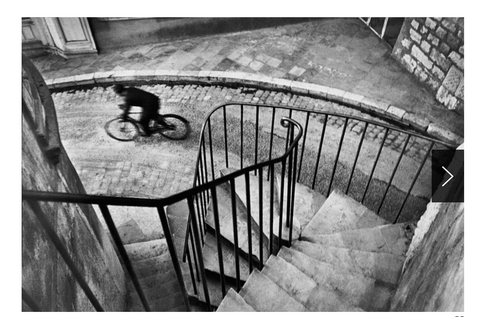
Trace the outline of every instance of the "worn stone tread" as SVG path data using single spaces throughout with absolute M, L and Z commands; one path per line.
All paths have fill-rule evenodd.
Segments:
M 216 187 L 221 236 L 228 240 L 234 245 L 233 219 L 232 210 L 232 194 L 230 191 L 230 186 L 224 183 Z M 247 221 L 248 217 L 245 205 L 235 193 L 233 193 L 236 207 L 237 223 L 237 229 L 238 247 L 247 255 L 249 251 L 249 239 Z M 251 233 L 252 253 L 258 260 L 260 257 L 260 248 L 259 244 L 261 232 L 257 223 L 252 218 L 251 223 Z M 215 229 L 215 225 L 213 211 L 213 201 L 212 199 L 207 212 L 206 222 L 210 229 L 214 231 Z M 264 255 L 268 254 L 268 239 L 264 234 L 262 240 L 262 251 Z
M 255 312 L 255 310 L 248 304 L 245 301 L 239 294 L 232 289 L 230 289 L 227 293 L 227 294 L 216 311 L 219 312 Z
M 319 284 L 312 278 L 293 265 L 281 258 L 276 256 L 271 256 L 268 260 L 262 272 L 265 275 L 277 284 L 294 298 L 312 311 L 321 311 L 326 312 L 341 311 L 345 312 L 352 311 L 363 311 L 359 308 L 350 303 L 348 297 L 325 286 L 326 285 Z
M 270 182 L 264 179 L 262 187 L 263 195 L 259 196 L 259 177 L 252 172 L 249 172 L 249 180 L 250 188 L 249 186 L 250 198 L 251 216 L 257 224 L 260 224 L 260 196 L 262 199 L 262 204 L 263 232 L 266 237 L 270 237 L 270 229 L 269 225 L 270 221 Z M 236 193 L 245 206 L 247 206 L 247 194 L 245 177 L 239 177 L 235 179 L 235 189 Z M 279 200 L 277 190 L 276 192 L 277 187 L 274 183 L 273 214 L 275 219 L 279 213 Z M 237 171 L 237 169 L 229 168 L 225 168 L 220 171 L 221 175 L 227 175 L 233 172 Z
M 168 247 L 165 239 L 157 239 L 153 240 L 125 245 L 126 251 L 129 257 L 132 262 L 146 259 L 159 256 L 168 253 Z
M 370 210 L 353 199 L 335 190 L 330 195 L 325 202 L 305 228 L 302 233 L 302 236 L 309 236 L 321 234 L 327 234 L 361 228 L 370 228 L 388 224 L 388 221 L 380 217 Z
M 369 228 L 362 228 L 325 235 L 304 235 L 301 240 L 327 246 L 374 252 L 389 253 L 399 255 L 404 255 L 408 249 L 413 235 L 414 226 L 410 224 L 391 224 Z
M 317 284 L 324 285 L 332 289 L 345 295 L 353 305 L 357 306 L 366 311 L 384 311 L 388 310 L 389 304 L 395 290 L 391 285 L 387 285 L 374 279 L 338 266 L 319 261 L 303 253 L 293 249 L 283 247 L 278 254 L 278 256 L 296 267 L 305 274 L 315 280 Z
M 293 249 L 304 253 L 320 261 L 348 269 L 354 272 L 358 272 L 364 275 L 386 283 L 396 285 L 400 276 L 405 258 L 406 257 L 387 253 L 379 253 L 324 246 L 304 241 L 296 241 L 292 246 Z
M 278 285 L 256 269 L 254 270 L 248 279 L 246 283 L 239 293 L 244 298 L 246 303 L 250 305 L 255 311 L 262 312 L 282 312 L 286 311 L 295 312 L 305 312 L 309 310 L 306 307 L 298 301 L 292 297 Z
M 158 274 L 160 272 L 164 272 L 173 269 L 173 266 L 170 254 L 168 252 L 161 255 L 132 262 L 132 264 L 137 275 L 140 279 L 154 275 Z
M 203 252 L 204 264 L 206 270 L 220 274 L 220 270 L 216 237 L 212 233 L 207 232 L 205 239 L 205 244 L 203 248 Z M 234 248 L 229 244 L 222 241 L 221 248 L 222 246 L 222 253 L 224 274 L 229 277 L 236 278 L 236 261 L 235 257 Z M 239 255 L 240 278 L 242 281 L 246 281 L 249 275 L 249 266 L 248 261 Z

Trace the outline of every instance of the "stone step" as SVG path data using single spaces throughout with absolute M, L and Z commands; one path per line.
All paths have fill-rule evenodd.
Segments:
M 184 278 L 187 294 L 203 305 L 206 305 L 206 298 L 204 293 L 203 282 L 197 280 L 197 276 L 195 272 L 195 278 L 197 293 L 194 292 L 193 284 L 189 272 L 187 263 L 182 263 L 181 266 L 184 274 Z M 220 278 L 217 276 L 206 275 L 207 284 L 210 303 L 213 307 L 218 307 L 223 299 L 223 295 L 222 291 Z M 225 280 L 225 287 L 226 293 L 231 288 L 235 288 L 235 284 L 229 280 Z M 242 282 L 239 287 L 243 286 Z
M 335 190 L 329 195 L 329 197 L 318 211 L 302 232 L 302 236 L 309 236 L 321 234 L 327 234 L 361 228 L 371 228 L 377 226 L 389 224 L 386 220 L 380 217 L 353 199 Z
M 183 254 L 183 251 L 187 226 L 188 222 L 188 217 L 189 213 L 188 206 L 186 200 L 183 200 L 174 204 L 167 206 L 166 211 L 169 227 L 172 234 L 173 241 L 176 249 L 177 255 L 180 259 Z
M 165 239 L 158 239 L 149 241 L 142 242 L 129 244 L 125 246 L 126 251 L 131 261 L 133 262 L 155 257 L 159 256 L 163 254 L 168 254 L 168 247 Z
M 140 281 L 141 286 L 148 303 L 152 311 L 168 311 L 172 308 L 179 305 L 185 306 L 180 286 L 175 275 L 167 278 L 165 274 L 160 274 L 156 276 L 146 278 Z M 144 311 L 144 308 L 141 302 L 138 294 L 134 287 L 132 282 L 128 280 L 127 287 L 127 305 L 129 311 Z
M 260 190 L 259 177 L 254 174 L 254 172 L 249 172 L 249 186 L 248 190 L 250 194 L 250 198 L 251 216 L 257 224 L 260 224 L 260 197 L 262 200 L 262 209 L 263 226 L 262 230 L 266 237 L 270 238 L 270 198 L 271 200 L 270 191 L 271 183 L 264 177 L 262 181 L 262 195 L 259 194 Z M 247 206 L 247 191 L 245 177 L 242 176 L 235 179 L 235 191 L 238 196 L 245 206 Z M 279 201 L 278 194 L 276 190 L 277 186 L 274 183 L 273 214 L 273 219 L 277 218 L 279 214 Z M 224 176 L 236 171 L 238 169 L 226 168 L 220 171 L 221 175 Z M 276 182 L 276 178 L 272 179 Z M 277 232 L 277 228 L 273 233 Z
M 232 214 L 232 194 L 230 191 L 230 186 L 224 183 L 216 187 L 221 236 L 226 239 L 234 245 L 233 217 Z M 238 245 L 239 249 L 247 255 L 249 252 L 249 243 L 247 221 L 248 217 L 246 207 L 237 195 L 233 192 L 233 199 L 235 199 L 237 219 L 237 229 Z M 251 233 L 252 253 L 256 258 L 257 260 L 260 259 L 260 247 L 259 242 L 261 233 L 258 225 L 252 218 L 251 223 Z M 206 220 L 207 226 L 209 226 L 211 230 L 215 231 L 215 225 L 213 211 L 213 201 L 212 199 L 208 209 Z M 268 253 L 268 238 L 263 234 L 263 245 L 262 251 L 265 258 Z
M 300 228 L 301 233 L 317 212 L 323 205 L 327 198 L 321 194 L 300 183 L 296 183 L 295 186 L 294 214 L 294 218 L 298 220 Z M 284 206 L 288 205 L 287 204 L 287 199 L 288 183 L 286 178 L 284 184 Z M 277 182 L 278 192 L 281 193 L 281 179 L 279 175 L 277 175 Z
M 140 228 L 137 223 L 134 219 L 130 219 L 116 228 L 124 245 L 141 242 L 148 241 L 149 239 L 143 232 Z M 157 224 L 160 226 L 160 223 Z
M 390 301 L 396 289 L 392 287 L 356 272 L 352 272 L 347 269 L 322 262 L 315 259 L 301 252 L 288 248 L 283 247 L 280 251 L 277 256 L 283 259 L 296 267 L 305 274 L 314 279 L 317 284 L 326 286 L 345 295 L 349 300 L 351 304 L 357 306 L 366 311 L 387 311 L 389 307 Z
M 217 239 L 216 236 L 208 232 L 206 233 L 205 240 L 205 244 L 203 248 L 203 256 L 205 268 L 207 270 L 215 273 L 220 274 L 220 267 L 218 257 Z M 236 279 L 236 262 L 234 250 L 233 246 L 222 238 L 221 247 L 222 251 L 223 263 L 224 274 L 228 277 Z M 246 281 L 249 275 L 249 266 L 248 261 L 239 255 L 240 278 L 243 282 Z
M 136 273 L 139 278 L 143 278 L 158 274 L 158 273 L 163 272 L 167 270 L 173 269 L 173 266 L 170 254 L 168 252 L 161 255 L 132 262 L 134 269 Z
M 244 298 L 245 302 L 251 306 L 255 311 L 262 312 L 281 312 L 285 311 L 298 312 L 305 312 L 309 310 L 302 304 L 291 296 L 277 284 L 256 269 L 254 269 L 244 286 L 238 294 Z
M 304 241 L 296 241 L 292 246 L 293 249 L 304 253 L 320 261 L 324 262 L 350 270 L 389 284 L 396 285 L 400 276 L 405 257 L 387 253 L 379 253 L 324 246 Z
M 345 312 L 352 311 L 363 311 L 349 303 L 347 297 L 330 289 L 323 285 L 318 283 L 312 278 L 305 274 L 295 266 L 281 258 L 276 256 L 271 256 L 268 260 L 262 272 L 264 274 L 283 289 L 291 296 L 304 305 L 311 311 L 320 311 L 324 312 L 341 311 Z
M 187 311 L 183 297 L 180 291 L 175 293 L 171 293 L 165 296 L 153 301 L 149 301 L 150 308 L 152 312 L 161 311 L 161 312 L 178 311 Z M 129 307 L 129 311 L 134 312 L 141 312 L 145 311 L 140 301 L 137 296 Z
M 251 306 L 247 304 L 243 298 L 236 292 L 232 289 L 230 289 L 225 297 L 222 301 L 216 312 L 255 312 L 255 311 Z
M 305 235 L 300 239 L 306 241 L 326 246 L 331 246 L 335 247 L 374 252 L 389 253 L 399 255 L 405 255 L 411 241 L 413 234 L 415 228 L 413 224 L 405 223 L 401 224 L 394 224 L 379 226 L 372 228 L 365 228 L 346 231 L 325 235 Z

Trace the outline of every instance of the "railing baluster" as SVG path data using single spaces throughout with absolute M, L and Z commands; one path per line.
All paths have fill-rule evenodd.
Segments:
M 334 178 L 337 166 L 337 165 L 341 151 L 346 130 L 348 123 L 348 118 L 346 118 L 339 143 L 338 148 L 338 149 L 334 163 L 334 165 L 331 178 L 329 184 L 329 186 L 327 192 L 327 196 L 330 194 L 333 183 Z
M 270 216 L 269 231 L 270 235 L 269 240 L 269 254 L 271 255 L 273 252 L 273 248 L 274 234 L 273 230 L 274 228 L 273 224 L 274 216 L 274 195 L 275 177 L 274 172 L 275 167 L 273 163 L 268 165 L 270 166 L 269 170 L 271 171 L 270 178 Z M 263 266 L 263 261 L 262 264 Z
M 392 183 L 397 170 L 401 160 L 402 159 L 409 141 L 411 136 L 409 134 L 402 148 L 402 150 L 399 156 L 394 168 L 392 172 L 386 189 L 377 210 L 377 214 L 381 213 L 380 212 L 380 210 L 384 202 L 388 192 Z
M 163 206 L 158 206 L 157 209 L 160 219 L 162 227 L 167 244 L 167 245 L 177 278 L 182 294 L 187 311 L 191 311 L 190 304 L 184 281 L 183 276 L 179 262 L 177 256 L 170 229 L 168 223 L 167 217 Z
M 227 122 L 226 107 L 223 107 L 223 116 L 224 122 L 223 120 L 224 126 L 224 131 L 225 157 L 225 163 L 227 168 L 229 167 L 228 154 L 228 145 L 227 126 Z
M 291 197 L 290 197 L 292 186 L 292 173 L 293 163 L 292 159 L 293 157 L 291 154 L 288 158 L 288 176 L 287 189 L 287 193 L 286 222 L 286 226 L 291 228 L 290 223 L 290 215 Z M 293 128 L 289 127 L 290 132 L 289 135 L 289 143 L 293 142 Z
M 283 210 L 284 201 L 285 179 L 285 174 L 286 162 L 282 162 L 281 173 L 281 178 L 280 183 L 281 181 L 280 192 L 280 198 L 279 219 L 279 229 L 278 231 L 279 243 L 277 251 L 281 249 L 282 245 L 282 240 Z
M 190 277 L 191 279 L 194 292 L 195 295 L 199 294 L 198 293 L 198 292 L 195 279 L 192 262 L 190 252 L 188 245 L 188 241 L 187 240 L 186 250 L 187 254 L 186 255 L 190 273 Z
M 212 176 L 212 180 L 215 180 L 215 172 L 214 165 L 213 146 L 212 138 L 211 125 L 211 121 L 209 117 L 208 121 L 209 139 L 210 158 L 211 168 Z
M 247 219 L 248 243 L 248 250 L 249 250 L 248 254 L 249 272 L 252 272 L 253 268 L 252 261 L 252 232 L 251 215 L 251 211 L 250 182 L 249 173 L 245 173 L 245 185 L 246 197 Z M 262 235 L 261 233 L 260 236 Z
M 353 165 L 351 171 L 349 179 L 346 190 L 346 194 L 348 195 L 348 194 L 353 176 L 356 166 L 357 162 L 366 133 L 369 124 L 370 123 L 366 122 L 365 127 L 362 133 L 362 134 L 357 150 Z
M 311 188 L 313 189 L 315 188 L 316 176 L 317 176 L 319 163 L 322 150 L 323 142 L 326 128 L 328 119 L 328 114 L 325 114 L 324 118 L 325 118 L 324 124 L 322 129 L 322 133 L 320 141 L 319 146 L 316 163 L 314 172 L 314 176 Z
M 191 221 L 190 222 L 190 226 L 188 226 L 188 231 L 190 232 L 189 236 L 190 238 L 190 242 L 192 246 L 193 257 L 194 259 L 195 268 L 197 275 L 197 281 L 201 281 L 200 272 L 198 265 L 198 259 L 196 253 L 197 253 L 193 239 L 194 239 L 191 230 L 193 229 L 191 229 L 193 225 Z
M 256 117 L 255 126 L 255 165 L 258 164 L 258 148 L 259 124 L 259 107 L 256 107 L 256 114 L 255 119 Z M 256 174 L 256 169 L 255 171 L 255 176 Z
M 216 187 L 212 187 L 211 191 L 212 197 L 212 211 L 214 216 L 215 232 L 216 239 L 217 245 L 217 251 L 219 266 L 220 275 L 220 279 L 223 297 L 226 295 L 225 278 L 223 258 L 222 245 L 221 240 L 222 242 L 219 217 L 218 210 L 218 201 L 217 196 Z
M 244 123 L 244 106 L 242 103 L 240 106 L 241 115 L 240 116 L 240 153 L 240 169 L 243 169 L 243 153 L 244 135 L 243 131 Z
M 237 292 L 240 291 L 240 275 L 239 256 L 238 233 L 238 228 L 236 204 L 235 184 L 235 180 L 233 177 L 230 182 L 231 191 L 232 195 L 231 194 L 232 214 L 233 229 L 234 241 L 235 260 L 236 282 L 236 288 Z
M 390 130 L 389 128 L 386 128 L 386 130 L 380 146 L 375 159 L 374 164 L 371 171 L 364 193 L 362 197 L 361 203 L 363 204 L 368 190 L 370 184 L 378 162 L 380 155 L 384 145 L 385 141 Z
M 196 208 L 196 211 L 199 218 L 199 230 L 204 233 L 204 234 L 201 235 L 202 244 L 205 244 L 203 235 L 206 233 L 205 222 L 206 211 L 202 209 Z M 202 201 L 202 206 L 204 206 L 203 201 L 204 197 L 203 192 L 199 194 L 201 195 L 195 195 L 195 199 L 197 202 L 197 207 L 198 205 L 198 196 L 200 196 L 200 200 Z M 200 167 L 200 171 L 202 171 L 203 169 L 203 165 L 201 159 L 199 163 Z M 204 175 L 200 172 L 200 177 L 203 184 L 204 182 L 204 178 L 203 180 Z
M 290 220 L 291 218 L 291 224 L 289 232 L 289 246 L 291 246 L 292 242 L 293 225 L 294 213 L 295 203 L 296 191 L 295 193 L 296 187 L 296 169 L 298 157 L 298 143 L 295 149 L 294 155 L 293 174 L 292 194 L 291 207 L 291 215 Z
M 300 179 L 300 177 L 302 166 L 304 153 L 308 130 L 308 126 L 310 117 L 310 112 L 307 112 L 307 114 L 305 126 L 304 130 L 305 132 L 303 136 L 302 150 L 300 159 L 300 163 L 298 168 L 298 172 L 297 183 Z
M 397 222 L 409 196 L 417 180 L 417 179 L 421 172 L 428 157 L 429 157 L 433 147 L 435 143 L 433 142 L 432 141 L 416 173 L 410 186 L 402 203 L 399 210 L 393 223 L 397 223 Z
M 274 123 L 275 117 L 275 108 L 273 108 L 272 110 L 272 114 L 271 129 L 270 136 L 269 155 L 269 161 L 273 160 L 272 159 L 273 138 L 274 134 L 274 127 L 275 121 Z M 270 175 L 274 172 L 269 169 L 268 172 L 267 176 L 267 180 L 270 179 Z
M 259 222 L 260 234 L 261 232 L 259 239 L 259 249 L 260 271 L 263 267 L 263 237 L 264 233 L 263 214 L 263 169 L 261 166 L 259 169 L 258 182 L 260 183 L 258 184 L 259 192 L 258 190 L 259 204 Z M 273 194 L 274 193 L 269 194 L 272 196 Z
M 208 289 L 207 281 L 206 276 L 202 251 L 202 247 L 200 243 L 199 235 L 196 218 L 195 213 L 193 210 L 193 199 L 190 195 L 187 200 L 188 200 L 189 213 L 191 216 L 193 230 L 194 242 L 195 240 L 194 247 L 196 248 L 198 259 L 201 276 L 201 278 L 203 285 L 205 299 L 207 306 L 208 310 L 212 310 L 211 305 Z
M 67 249 L 63 244 L 54 229 L 50 224 L 48 218 L 42 210 L 38 201 L 28 199 L 27 201 L 36 217 L 39 222 L 63 259 L 87 297 L 90 301 L 95 309 L 103 312 L 104 310 L 80 272 L 80 271 L 76 266 Z M 147 302 L 146 309 L 149 307 Z

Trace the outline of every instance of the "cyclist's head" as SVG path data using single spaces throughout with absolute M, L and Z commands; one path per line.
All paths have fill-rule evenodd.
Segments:
M 124 85 L 120 84 L 117 84 L 113 86 L 113 91 L 114 89 L 115 93 L 119 94 L 123 92 L 125 89 Z

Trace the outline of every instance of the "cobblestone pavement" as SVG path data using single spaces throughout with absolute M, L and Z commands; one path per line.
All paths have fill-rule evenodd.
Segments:
M 34 64 L 38 67 L 45 79 L 51 79 L 97 72 L 132 70 L 139 71 L 164 70 L 207 71 L 236 72 L 258 74 L 266 76 L 322 85 L 386 102 L 418 117 L 420 121 L 434 122 L 438 127 L 463 136 L 463 118 L 439 105 L 429 93 L 419 86 L 416 80 L 391 57 L 388 48 L 358 19 L 320 19 L 315 21 L 242 32 L 201 37 L 156 44 L 144 45 L 103 52 L 96 56 L 89 56 L 66 60 L 58 56 L 47 56 L 33 59 Z M 274 97 L 255 96 L 269 103 Z M 197 91 L 205 97 L 209 91 Z
M 142 138 L 136 143 L 122 143 L 109 138 L 103 131 L 103 123 L 118 114 L 118 110 L 115 106 L 119 101 L 110 87 L 95 87 L 91 89 L 66 91 L 52 94 L 58 113 L 62 141 L 85 186 L 87 193 L 123 196 L 148 197 L 165 197 L 191 187 L 197 148 L 195 137 L 198 137 L 198 131 L 207 113 L 215 106 L 228 102 L 276 103 L 294 108 L 324 111 L 335 111 L 341 114 L 351 115 L 371 120 L 381 121 L 359 111 L 333 103 L 308 97 L 259 89 L 255 90 L 240 87 L 235 89 L 217 86 L 184 85 L 169 86 L 163 85 L 146 85 L 139 87 L 156 94 L 162 99 L 162 112 L 178 112 L 191 121 L 195 136 L 188 142 L 170 142 Z M 401 151 L 407 135 L 391 130 L 385 140 L 385 147 L 396 153 Z M 425 153 L 425 144 L 420 140 L 411 140 L 405 154 L 419 163 Z M 369 125 L 365 134 L 365 143 L 370 143 L 378 147 L 385 133 L 385 128 Z M 327 123 L 329 135 L 334 135 L 337 140 L 344 126 L 345 119 L 340 117 L 329 117 Z M 365 129 L 365 124 L 355 120 L 350 120 L 346 130 L 350 136 L 358 139 Z M 75 130 L 82 127 L 82 122 L 95 121 L 96 131 Z M 325 121 L 323 115 L 313 115 L 314 120 L 321 124 Z M 200 112 L 194 113 L 185 110 L 190 108 Z

